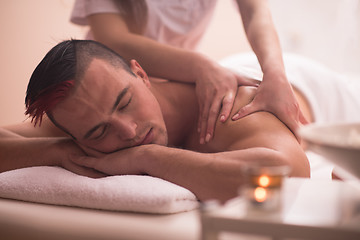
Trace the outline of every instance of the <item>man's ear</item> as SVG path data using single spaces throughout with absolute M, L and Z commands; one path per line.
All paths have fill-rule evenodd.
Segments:
M 143 80 L 147 87 L 150 87 L 150 82 L 147 74 L 142 68 L 138 62 L 136 60 L 132 59 L 130 62 L 130 67 L 134 74 L 138 77 Z

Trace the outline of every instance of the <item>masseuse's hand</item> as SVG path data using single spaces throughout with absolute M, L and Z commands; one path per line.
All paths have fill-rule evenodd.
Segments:
M 207 66 L 198 69 L 198 75 L 196 79 L 196 90 L 199 106 L 198 131 L 200 135 L 200 143 L 203 144 L 210 141 L 213 137 L 216 122 L 219 117 L 221 122 L 225 122 L 229 118 L 234 102 L 237 91 L 239 85 L 256 86 L 259 84 L 252 80 L 243 77 L 230 70 L 225 68 L 214 62 Z
M 306 124 L 307 122 L 299 107 L 299 105 L 295 97 L 294 93 L 290 84 L 284 76 L 283 79 L 279 79 L 277 73 L 273 73 L 269 74 L 264 74 L 263 79 L 252 102 L 245 106 L 241 109 L 232 118 L 232 120 L 237 120 L 241 118 L 254 112 L 263 111 L 267 111 L 272 113 L 276 116 L 296 135 L 296 130 L 299 128 L 300 124 Z M 270 79 L 272 78 L 278 78 L 276 79 Z M 300 138 L 297 136 L 298 140 Z

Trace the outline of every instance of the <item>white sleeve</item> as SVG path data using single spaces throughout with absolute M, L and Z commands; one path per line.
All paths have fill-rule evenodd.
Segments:
M 100 13 L 121 13 L 121 11 L 118 7 L 113 0 L 76 0 L 74 4 L 70 19 L 71 22 L 75 24 L 82 25 L 88 25 L 87 17 L 93 14 Z

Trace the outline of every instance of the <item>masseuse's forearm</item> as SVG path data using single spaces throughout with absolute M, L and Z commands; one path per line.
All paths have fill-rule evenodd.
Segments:
M 137 35 L 131 34 L 131 40 L 121 42 L 116 44 L 117 51 L 129 58 L 133 58 L 137 60 L 147 73 L 151 76 L 159 77 L 176 81 L 187 82 L 193 82 L 198 78 L 197 74 L 199 70 L 198 68 L 209 66 L 211 63 L 206 57 L 198 53 L 162 44 L 147 38 Z
M 206 68 L 208 69 L 215 64 L 206 57 L 198 53 L 182 49 L 159 43 L 151 39 L 132 33 L 122 33 L 121 37 L 116 39 L 110 39 L 115 37 L 113 36 L 104 36 L 100 34 L 95 36 L 97 40 L 112 48 L 127 60 L 136 59 L 150 76 L 158 77 L 175 81 L 188 82 L 194 82 L 199 76 L 199 68 Z
M 238 3 L 242 18 L 245 31 L 250 44 L 259 61 L 263 72 L 265 73 L 269 71 L 276 71 L 279 75 L 283 75 L 285 78 L 285 73 L 281 48 L 277 33 L 274 26 L 270 10 L 266 1 L 262 0 L 238 0 Z

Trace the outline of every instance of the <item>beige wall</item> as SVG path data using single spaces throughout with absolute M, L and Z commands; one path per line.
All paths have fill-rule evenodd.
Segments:
M 0 71 L 1 75 L 0 86 L 0 126 L 24 120 L 24 99 L 27 83 L 33 70 L 48 50 L 61 40 L 72 38 L 83 38 L 86 29 L 69 24 L 69 17 L 74 0 L 10 0 L 8 1 L 0 1 Z M 284 50 L 299 53 L 323 62 L 340 71 L 360 71 L 360 49 L 359 0 L 293 0 L 289 1 L 283 0 L 270 0 L 275 22 L 278 28 Z M 231 0 L 219 0 L 213 21 L 200 47 L 200 51 L 205 53 L 214 59 L 219 59 L 233 53 L 241 51 L 248 51 L 249 47 L 244 37 L 240 20 L 237 10 Z
M 24 100 L 27 83 L 33 70 L 48 50 L 58 42 L 58 41 L 72 37 L 80 37 L 83 35 L 79 28 L 69 24 L 68 20 L 73 1 L 67 0 L 34 0 L 30 1 L 22 0 L 13 0 L 9 1 L 0 1 L 0 20 L 1 24 L 0 53 L 0 71 L 1 75 L 0 86 L 0 125 L 8 124 L 24 120 Z
M 86 29 L 73 25 L 69 22 L 69 18 L 74 0 L 12 0 L 10 1 L 0 1 L 0 20 L 1 24 L 0 51 L 0 71 L 1 75 L 0 86 L 0 126 L 5 125 L 24 120 L 24 100 L 27 83 L 33 70 L 49 49 L 55 45 L 59 41 L 70 38 L 81 38 L 85 35 Z M 214 21 L 215 28 L 207 34 L 207 40 L 200 47 L 201 52 L 211 49 L 210 57 L 216 58 L 220 58 L 233 51 L 238 51 L 243 47 L 237 42 L 242 42 L 241 37 L 241 31 L 227 31 L 222 27 L 224 23 L 229 21 L 236 22 L 239 27 L 241 26 L 235 9 L 231 9 L 233 6 L 229 0 L 219 1 L 221 6 L 216 10 L 216 18 L 220 18 L 220 21 Z M 232 39 L 226 49 L 218 42 L 224 40 L 223 39 Z M 224 37 L 221 39 L 215 39 L 214 36 L 220 36 L 216 32 L 217 27 Z M 226 10 L 222 9 L 227 9 L 233 14 L 228 14 Z

